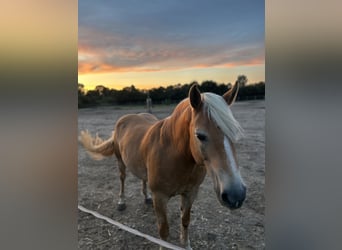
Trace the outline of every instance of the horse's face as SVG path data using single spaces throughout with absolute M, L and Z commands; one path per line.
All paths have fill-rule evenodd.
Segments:
M 204 109 L 200 94 L 197 87 L 193 87 L 190 91 L 189 95 L 191 104 L 193 109 L 190 131 L 190 142 L 192 154 L 197 163 L 204 164 L 206 168 L 213 180 L 214 184 L 214 189 L 221 204 L 232 209 L 240 208 L 246 196 L 246 187 L 241 177 L 239 169 L 234 145 L 231 140 L 227 137 L 215 123 L 209 119 L 207 112 Z M 235 87 L 229 93 L 227 92 L 224 96 L 228 105 L 232 103 L 236 97 L 236 93 L 233 92 Z

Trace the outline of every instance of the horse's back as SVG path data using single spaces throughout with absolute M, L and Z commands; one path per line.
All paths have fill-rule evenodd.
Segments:
M 116 132 L 119 137 L 121 137 L 120 134 L 125 133 L 129 130 L 132 132 L 131 130 L 138 130 L 133 132 L 136 133 L 145 133 L 148 128 L 156 122 L 159 120 L 153 115 L 148 113 L 141 113 L 139 114 L 128 114 L 121 117 L 116 124 L 115 129 Z
M 117 157 L 122 160 L 126 167 L 130 169 L 133 174 L 142 179 L 146 179 L 146 168 L 139 148 L 142 140 L 148 129 L 159 120 L 154 115 L 147 113 L 142 113 L 140 114 L 129 114 L 124 116 L 120 118 L 116 124 L 115 129 L 114 139 L 115 143 L 117 149 L 115 153 Z

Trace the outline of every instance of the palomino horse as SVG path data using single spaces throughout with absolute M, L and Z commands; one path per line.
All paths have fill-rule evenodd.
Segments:
M 146 182 L 152 192 L 153 204 L 157 218 L 159 234 L 163 240 L 167 240 L 169 229 L 167 217 L 167 202 L 172 196 L 181 195 L 181 241 L 185 247 L 190 248 L 190 242 L 188 236 L 188 228 L 190 220 L 190 210 L 207 171 L 212 178 L 214 185 L 214 189 L 221 204 L 231 209 L 240 208 L 246 196 L 246 188 L 239 171 L 234 144 L 243 134 L 243 130 L 233 116 L 229 106 L 234 102 L 238 91 L 238 83 L 222 96 L 211 93 L 200 93 L 196 84 L 189 90 L 189 97 L 179 103 L 171 115 L 163 120 L 159 120 L 151 114 L 135 114 L 123 116 L 117 123 L 111 138 L 105 141 L 98 138 L 93 139 L 88 132 L 81 131 L 81 141 L 90 154 L 95 158 L 115 154 L 119 164 L 121 183 L 119 209 L 125 209 L 124 191 L 125 171 L 126 166 L 135 175 L 142 180 L 145 199 L 150 200 L 146 188 Z

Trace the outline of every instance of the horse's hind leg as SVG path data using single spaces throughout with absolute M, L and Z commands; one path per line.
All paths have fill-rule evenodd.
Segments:
M 182 212 L 181 219 L 181 232 L 180 239 L 181 237 L 181 242 L 187 250 L 188 249 L 192 249 L 190 245 L 189 234 L 188 229 L 190 222 L 190 216 L 191 208 L 196 196 L 197 192 L 197 190 L 192 192 L 184 194 L 181 195 L 181 208 Z
M 144 195 L 145 199 L 145 203 L 148 204 L 152 204 L 152 198 L 148 190 L 146 181 L 144 180 L 142 180 L 142 191 Z
M 126 207 L 125 201 L 124 186 L 126 174 L 126 167 L 120 158 L 119 160 L 118 158 L 118 165 L 120 172 L 120 186 L 119 199 L 118 203 L 117 210 L 121 211 L 125 209 Z
M 153 199 L 154 209 L 157 217 L 158 229 L 161 239 L 166 240 L 168 240 L 167 239 L 169 235 L 169 227 L 167 219 L 167 203 L 169 198 L 166 196 L 159 194 L 157 194 L 153 193 Z

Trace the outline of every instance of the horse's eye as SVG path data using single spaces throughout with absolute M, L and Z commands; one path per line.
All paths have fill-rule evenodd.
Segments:
M 206 141 L 207 140 L 207 136 L 203 134 L 199 133 L 196 133 L 196 137 L 201 141 Z

